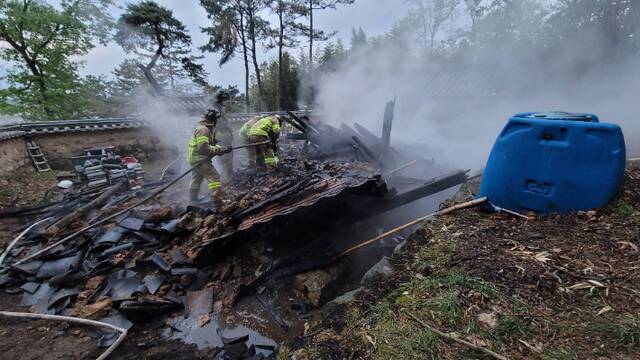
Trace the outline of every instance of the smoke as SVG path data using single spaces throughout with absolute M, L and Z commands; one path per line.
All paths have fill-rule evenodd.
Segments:
M 640 136 L 640 124 L 635 120 L 637 107 L 636 95 L 640 89 L 640 62 L 631 56 L 614 62 L 597 63 L 611 50 L 607 41 L 601 33 L 585 31 L 579 41 L 567 41 L 558 52 L 546 51 L 531 41 L 528 48 L 517 42 L 496 42 L 485 46 L 480 52 L 469 51 L 459 63 L 437 64 L 425 61 L 423 56 L 417 55 L 418 46 L 413 35 L 408 32 L 357 50 L 333 72 L 321 77 L 318 84 L 318 111 L 326 122 L 336 125 L 359 123 L 380 134 L 385 103 L 397 96 L 396 111 L 392 135 L 392 145 L 417 144 L 425 149 L 424 157 L 434 157 L 438 163 L 452 167 L 478 170 L 483 168 L 494 141 L 509 117 L 516 113 L 530 111 L 562 111 L 595 113 L 602 121 L 620 124 L 625 134 L 629 156 L 640 154 L 636 139 Z M 433 74 L 439 74 L 441 81 L 433 81 Z M 530 31 L 530 22 L 522 30 Z

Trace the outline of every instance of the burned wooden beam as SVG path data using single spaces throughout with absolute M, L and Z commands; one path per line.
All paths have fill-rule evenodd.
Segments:
M 309 139 L 309 138 L 306 134 L 302 133 L 290 133 L 285 137 L 289 140 L 304 141 L 308 141 Z
M 219 237 L 202 243 L 197 247 L 195 261 L 206 262 L 223 253 L 222 248 L 238 239 L 245 239 L 252 234 L 260 233 L 264 237 L 273 230 L 274 237 L 294 237 L 314 229 L 326 231 L 328 227 L 337 227 L 346 226 L 384 213 L 465 182 L 467 178 L 465 171 L 457 171 L 450 174 L 421 183 L 401 192 L 389 192 L 385 181 L 379 176 L 360 179 L 328 178 L 315 185 L 302 187 L 296 193 L 301 196 L 287 197 L 274 196 L 238 217 L 239 223 L 235 230 Z
M 382 139 L 381 139 L 359 123 L 354 123 L 354 128 L 358 131 L 360 136 L 364 139 L 365 142 L 372 146 L 381 146 L 382 144 Z
M 375 154 L 364 144 L 360 138 L 356 136 L 352 136 L 353 141 L 361 152 L 365 155 L 366 161 L 379 166 L 383 166 L 379 160 Z
M 391 190 L 388 196 L 382 198 L 358 195 L 345 200 L 341 209 L 342 215 L 336 226 L 343 226 L 348 225 L 374 217 L 397 208 L 438 193 L 466 182 L 468 171 L 456 171 L 449 174 L 427 181 L 422 180 L 422 183 L 400 192 Z
M 359 134 L 353 129 L 349 126 L 343 123 L 343 124 L 340 125 L 340 129 L 343 133 L 343 136 L 350 138 L 355 137 L 353 136 L 360 137 L 360 134 Z
M 325 160 L 333 158 L 338 158 L 347 156 L 351 155 L 355 157 L 357 149 L 353 146 L 349 146 L 342 149 L 337 150 L 318 154 L 307 157 L 313 160 Z
M 390 148 L 390 138 L 391 134 L 395 108 L 395 99 L 392 101 L 390 101 L 386 104 L 385 109 L 383 121 L 382 137 L 383 147 L 381 156 L 384 160 L 388 156 Z
M 299 117 L 291 111 L 287 111 L 287 114 L 296 122 L 302 127 L 306 130 L 309 130 L 314 133 L 319 134 L 320 132 L 313 126 L 306 121 Z
M 294 121 L 290 118 L 285 116 L 282 116 L 283 120 L 288 123 L 296 129 L 305 134 L 307 134 L 307 130 L 302 126 L 298 123 Z

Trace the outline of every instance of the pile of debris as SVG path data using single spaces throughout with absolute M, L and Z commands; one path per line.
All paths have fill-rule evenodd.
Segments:
M 248 341 L 245 333 L 229 335 L 230 328 L 217 325 L 217 315 L 234 305 L 241 295 L 263 293 L 265 282 L 277 276 L 292 275 L 324 265 L 331 256 L 315 264 L 296 265 L 296 271 L 287 271 L 286 265 L 301 259 L 296 251 L 289 254 L 275 252 L 269 242 L 310 231 L 325 232 L 329 224 L 348 224 L 386 211 L 466 181 L 465 172 L 455 172 L 442 178 L 404 182 L 402 186 L 391 186 L 389 171 L 384 178 L 380 165 L 363 141 L 357 140 L 351 147 L 355 153 L 347 156 L 331 156 L 331 160 L 319 160 L 306 156 L 285 155 L 277 171 L 265 176 L 254 176 L 240 171 L 226 186 L 228 205 L 213 210 L 204 205 L 186 207 L 174 199 L 180 194 L 162 192 L 177 181 L 143 184 L 123 180 L 121 170 L 138 172 L 123 159 L 99 153 L 99 165 L 85 158 L 83 168 L 77 169 L 89 182 L 89 190 L 78 191 L 61 202 L 4 214 L 38 216 L 38 222 L 28 228 L 7 248 L 0 262 L 6 264 L 0 274 L 0 284 L 9 293 L 22 293 L 22 304 L 37 313 L 66 315 L 99 320 L 128 330 L 133 324 L 159 320 L 169 337 L 192 331 L 215 331 L 221 341 L 206 345 L 222 348 L 228 353 L 239 353 L 238 358 L 274 355 L 277 346 L 266 339 Z M 99 346 L 109 346 L 117 339 L 116 332 L 97 332 Z M 286 325 L 263 299 L 264 304 L 283 329 Z M 106 174 L 106 180 L 93 174 L 101 171 Z M 97 185 L 111 184 L 99 191 Z M 360 161 L 364 152 L 368 161 Z M 238 256 L 238 247 L 244 256 Z
M 113 145 L 104 147 L 96 147 L 86 149 L 84 155 L 71 158 L 74 164 L 75 180 L 85 185 L 89 189 L 98 189 L 115 184 L 125 179 L 128 181 L 131 189 L 139 189 L 144 181 L 144 171 L 139 161 L 134 156 L 128 156 L 122 157 L 115 154 Z

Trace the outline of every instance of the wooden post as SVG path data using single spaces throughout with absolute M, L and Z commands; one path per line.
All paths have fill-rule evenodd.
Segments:
M 386 159 L 389 151 L 390 145 L 390 139 L 394 117 L 395 105 L 396 101 L 395 96 L 393 101 L 389 101 L 386 105 L 384 114 L 382 134 L 383 146 L 381 157 L 382 159 Z

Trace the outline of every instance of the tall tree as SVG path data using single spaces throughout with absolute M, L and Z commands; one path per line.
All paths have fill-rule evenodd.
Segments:
M 617 60 L 632 54 L 636 54 L 640 48 L 640 2 L 636 0 L 603 1 L 599 0 L 560 0 L 558 10 L 548 21 L 549 25 L 549 45 L 556 50 L 562 47 L 564 42 L 569 42 L 574 45 L 582 44 L 591 51 L 601 50 L 599 54 L 591 54 L 596 57 L 590 60 L 596 62 Z
M 263 82 L 265 94 L 265 110 L 276 110 L 279 106 L 281 110 L 294 110 L 298 108 L 298 102 L 300 82 L 299 73 L 299 65 L 294 58 L 285 51 L 282 58 L 282 62 L 276 59 L 262 65 L 263 69 Z M 254 85 L 254 92 L 257 90 Z M 278 79 L 282 76 L 281 80 Z
M 267 5 L 266 0 L 200 0 L 201 5 L 206 11 L 208 17 L 211 21 L 211 26 L 202 28 L 203 33 L 209 35 L 209 42 L 200 48 L 200 50 L 221 53 L 220 65 L 227 63 L 237 51 L 242 52 L 245 69 L 245 97 L 246 107 L 250 106 L 250 69 L 249 61 L 252 62 L 254 74 L 257 82 L 258 109 L 262 108 L 263 96 L 263 88 L 261 71 L 258 58 L 258 46 L 269 37 L 270 31 L 269 22 L 262 18 L 261 13 L 265 10 Z
M 327 40 L 329 36 L 322 31 L 315 28 L 314 19 L 314 12 L 319 10 L 334 9 L 339 5 L 348 5 L 353 4 L 356 0 L 306 0 L 308 5 L 308 9 L 309 25 L 308 29 L 309 47 L 309 55 L 311 70 L 312 71 L 313 66 L 314 44 L 314 40 Z
M 191 38 L 182 22 L 176 19 L 171 11 L 159 5 L 154 1 L 143 1 L 136 4 L 129 4 L 125 13 L 118 19 L 118 31 L 115 37 L 116 41 L 126 52 L 135 54 L 149 61 L 145 64 L 137 64 L 156 94 L 162 94 L 164 91 L 153 74 L 153 70 L 161 59 L 167 62 L 168 66 L 174 69 L 174 76 L 188 76 L 198 84 L 206 87 L 206 74 L 202 66 L 196 62 L 198 58 L 190 55 Z M 176 62 L 181 64 L 181 71 L 175 67 Z
M 361 27 L 357 31 L 354 27 L 352 30 L 351 43 L 351 51 L 362 47 L 366 45 L 368 40 L 366 34 Z
M 245 74 L 245 111 L 248 111 L 251 105 L 249 93 L 250 81 L 248 32 L 247 23 L 247 13 L 245 4 L 243 0 L 200 0 L 200 3 L 207 13 L 207 17 L 211 22 L 210 26 L 201 28 L 202 32 L 210 37 L 206 45 L 200 46 L 200 50 L 222 54 L 218 65 L 222 66 L 228 62 L 235 54 L 238 50 L 238 45 L 243 58 Z
M 304 25 L 298 22 L 298 18 L 306 15 L 307 8 L 304 5 L 301 0 L 271 0 L 269 6 L 277 16 L 278 20 L 278 25 L 277 30 L 274 35 L 275 39 L 275 46 L 278 50 L 278 64 L 277 109 L 281 111 L 283 103 L 285 81 L 284 80 L 284 49 L 292 47 L 298 44 L 297 37 L 305 32 Z
M 0 97 L 3 101 L 2 110 L 10 112 L 19 113 L 28 118 L 51 119 L 80 115 L 86 104 L 79 95 L 82 82 L 77 73 L 79 63 L 75 59 L 88 53 L 99 42 L 106 45 L 109 31 L 113 25 L 112 19 L 107 15 L 111 0 L 61 0 L 59 8 L 40 0 L 2 0 L 0 4 L 0 58 L 13 64 L 9 69 L 7 77 L 9 87 L 0 92 Z
M 423 46 L 423 50 L 426 56 L 434 57 L 435 53 L 435 44 L 436 38 L 440 32 L 441 28 L 445 21 L 449 20 L 460 3 L 460 0 L 408 0 L 413 7 L 412 13 L 419 25 L 419 34 Z

